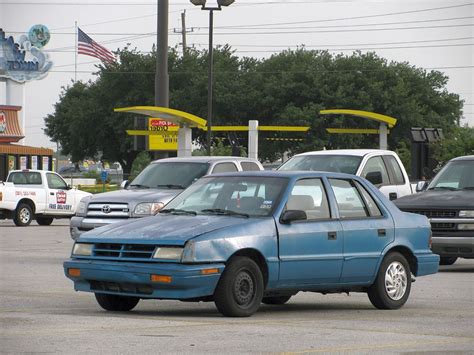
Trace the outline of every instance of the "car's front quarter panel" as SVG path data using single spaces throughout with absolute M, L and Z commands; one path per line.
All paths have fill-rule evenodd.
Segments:
M 266 262 L 268 270 L 268 287 L 272 287 L 278 280 L 279 274 L 278 246 L 276 229 L 274 220 L 271 216 L 264 218 L 255 218 L 250 221 L 243 220 L 244 223 L 224 228 L 202 235 L 187 242 L 183 257 L 183 262 L 195 264 L 210 263 L 225 263 L 235 254 L 239 252 L 248 253 L 256 252 L 260 254 Z

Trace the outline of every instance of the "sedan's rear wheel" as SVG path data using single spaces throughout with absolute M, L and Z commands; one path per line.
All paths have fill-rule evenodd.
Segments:
M 233 257 L 226 267 L 219 281 L 214 294 L 214 298 L 216 306 L 220 313 L 225 316 L 236 317 L 247 317 L 256 312 L 262 300 L 264 287 L 262 274 L 258 265 L 252 260 L 246 257 Z
M 95 296 L 98 303 L 102 308 L 108 311 L 129 311 L 133 309 L 138 303 L 140 299 L 136 297 L 114 295 L 95 293 Z
M 368 291 L 368 296 L 371 302 L 376 308 L 383 309 L 397 309 L 403 306 L 406 302 L 409 296 L 411 288 L 411 274 L 409 264 L 403 255 L 397 252 L 392 252 L 387 255 L 382 262 L 375 281 Z

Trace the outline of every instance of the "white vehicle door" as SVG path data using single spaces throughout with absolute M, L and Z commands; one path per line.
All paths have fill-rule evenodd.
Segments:
M 75 191 L 69 188 L 65 181 L 57 174 L 52 172 L 46 172 L 48 205 L 47 204 L 46 212 L 47 214 L 62 215 L 73 215 L 73 207 L 75 204 Z
M 391 155 L 386 155 L 388 156 L 384 156 L 384 160 L 388 169 L 390 173 L 393 184 L 396 185 L 397 193 L 397 198 L 403 197 L 403 196 L 411 194 L 412 192 L 408 176 L 406 176 L 406 173 L 404 174 L 400 165 L 401 163 L 396 157 Z
M 386 166 L 381 156 L 374 156 L 368 159 L 360 175 L 361 177 L 366 178 L 368 174 L 380 173 L 382 182 L 376 185 L 385 196 L 391 200 L 398 198 L 398 193 L 397 186 L 392 184 L 390 181 Z

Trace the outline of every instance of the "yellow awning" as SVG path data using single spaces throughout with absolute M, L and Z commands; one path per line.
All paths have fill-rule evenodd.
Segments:
M 115 108 L 113 112 L 126 112 L 139 114 L 144 115 L 149 117 L 158 118 L 177 124 L 185 125 L 189 127 L 202 127 L 207 125 L 207 121 L 199 117 L 183 111 L 168 108 L 164 107 L 152 106 L 132 106 L 134 107 L 119 108 Z
M 342 114 L 355 116 L 374 120 L 382 123 L 386 123 L 390 128 L 396 125 L 397 119 L 389 116 L 372 112 L 359 110 L 345 109 L 329 109 L 327 110 L 321 110 L 319 113 L 323 115 L 328 114 Z
M 327 128 L 326 131 L 331 134 L 378 134 L 380 133 L 379 129 L 363 129 L 343 128 Z M 387 133 L 391 133 L 388 130 Z

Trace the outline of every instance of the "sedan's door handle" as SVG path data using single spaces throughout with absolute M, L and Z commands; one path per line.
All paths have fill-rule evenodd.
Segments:
M 337 238 L 337 232 L 333 231 L 329 232 L 328 233 L 328 240 L 336 240 Z
M 378 229 L 378 236 L 383 237 L 387 236 L 386 235 L 386 230 L 384 229 Z
M 389 193 L 389 198 L 390 200 L 394 200 L 398 198 L 398 196 L 396 192 L 393 192 Z

